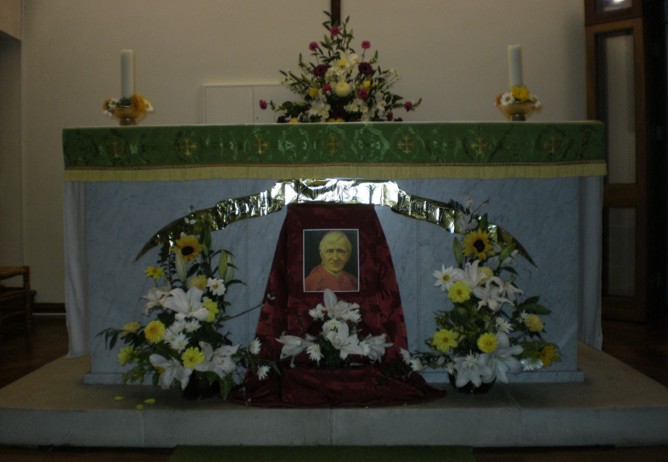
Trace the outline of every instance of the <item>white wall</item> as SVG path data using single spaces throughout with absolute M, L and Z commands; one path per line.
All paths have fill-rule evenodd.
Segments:
M 322 38 L 323 11 L 329 7 L 329 0 L 68 0 L 23 0 L 22 82 L 23 186 L 23 263 L 31 265 L 38 303 L 59 303 L 64 300 L 63 275 L 62 189 L 63 177 L 61 129 L 79 126 L 114 126 L 115 122 L 103 116 L 100 107 L 104 98 L 120 95 L 120 48 L 136 50 L 136 91 L 150 98 L 157 109 L 142 124 L 165 125 L 202 123 L 202 85 L 206 83 L 242 83 L 277 82 L 280 69 L 295 68 L 299 51 L 307 55 L 308 42 Z M 380 53 L 380 65 L 397 69 L 403 78 L 395 90 L 407 98 L 424 97 L 423 107 L 408 120 L 503 120 L 493 105 L 494 96 L 507 88 L 506 45 L 513 43 L 523 44 L 525 82 L 544 101 L 545 109 L 532 120 L 578 120 L 585 117 L 585 68 L 583 0 L 343 0 L 343 16 L 350 15 L 357 42 L 367 38 Z M 16 243 L 0 239 L 0 255 Z M 8 193 L 0 184 L 0 193 Z

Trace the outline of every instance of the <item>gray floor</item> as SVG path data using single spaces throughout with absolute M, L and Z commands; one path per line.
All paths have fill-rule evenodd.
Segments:
M 618 446 L 656 446 L 668 444 L 668 388 L 606 354 L 581 345 L 579 349 L 579 365 L 585 375 L 584 383 L 495 385 L 489 394 L 470 396 L 450 391 L 447 397 L 432 402 L 384 408 L 310 409 L 261 409 L 230 404 L 217 399 L 194 402 L 182 400 L 178 392 L 165 392 L 149 387 L 117 385 L 85 385 L 82 378 L 88 369 L 88 358 L 59 359 L 0 390 L 0 445 L 31 445 L 119 447 L 173 447 L 180 445 L 219 444 L 302 445 L 306 444 L 369 445 L 468 445 L 476 447 Z M 155 399 L 155 404 L 143 403 L 149 398 Z

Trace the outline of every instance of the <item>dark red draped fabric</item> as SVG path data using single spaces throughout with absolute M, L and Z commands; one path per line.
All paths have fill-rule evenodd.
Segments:
M 336 292 L 338 299 L 359 304 L 362 317 L 360 337 L 385 333 L 393 345 L 386 350 L 381 366 L 375 365 L 330 370 L 318 369 L 306 358 L 298 359 L 292 368 L 285 362 L 281 376 L 273 372 L 267 379 L 260 382 L 252 372 L 246 375 L 243 385 L 231 395 L 233 400 L 261 406 L 360 406 L 397 404 L 434 397 L 439 393 L 427 385 L 420 375 L 412 373 L 408 378 L 383 374 L 383 365 L 402 361 L 400 349 L 407 349 L 407 336 L 400 296 L 389 249 L 373 206 L 367 205 L 313 204 L 294 204 L 289 206 L 277 245 L 256 333 L 262 344 L 261 358 L 278 361 L 282 345 L 275 340 L 284 333 L 301 336 L 307 333 L 317 334 L 317 327 L 307 312 L 323 301 L 323 293 L 303 292 L 304 269 L 303 238 L 305 229 L 359 229 L 359 292 Z

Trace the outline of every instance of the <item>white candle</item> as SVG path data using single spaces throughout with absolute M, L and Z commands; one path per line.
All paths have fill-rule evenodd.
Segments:
M 121 98 L 130 98 L 134 92 L 134 51 L 130 49 L 123 49 L 121 52 Z
M 519 86 L 524 85 L 522 67 L 522 51 L 520 45 L 509 45 L 508 47 L 509 81 L 510 87 Z

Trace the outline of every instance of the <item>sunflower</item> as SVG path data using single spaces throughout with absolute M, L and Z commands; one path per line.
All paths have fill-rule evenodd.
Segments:
M 196 236 L 192 235 L 182 235 L 175 243 L 177 249 L 185 261 L 192 261 L 200 254 L 202 250 L 202 246 Z
M 487 232 L 480 230 L 475 230 L 466 235 L 463 240 L 464 247 L 463 252 L 465 256 L 469 256 L 473 255 L 480 260 L 484 260 L 491 254 L 493 249 Z

